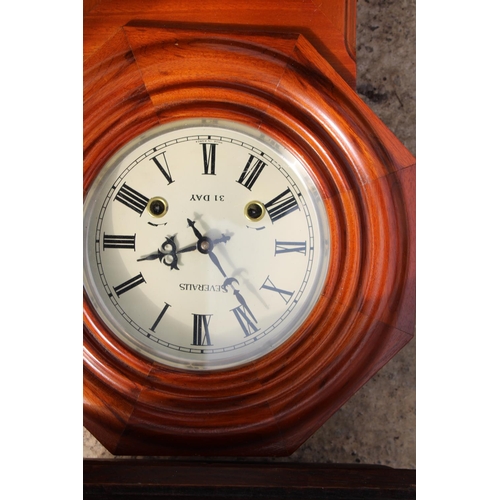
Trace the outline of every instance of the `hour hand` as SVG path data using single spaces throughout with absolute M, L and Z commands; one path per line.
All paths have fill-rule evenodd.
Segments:
M 172 237 L 166 237 L 164 242 L 161 247 L 157 251 L 137 259 L 137 261 L 155 260 L 159 259 L 161 263 L 173 269 L 179 270 L 177 263 L 177 255 L 175 239 L 175 235 Z
M 177 250 L 177 254 L 194 251 L 198 249 L 198 244 L 195 244 L 188 246 L 181 249 Z
M 161 259 L 165 254 L 158 251 L 156 252 L 155 252 L 145 256 L 138 259 L 136 260 L 138 261 L 153 260 L 157 259 Z

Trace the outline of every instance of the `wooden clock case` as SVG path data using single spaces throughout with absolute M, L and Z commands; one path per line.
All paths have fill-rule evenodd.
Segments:
M 169 10 L 161 2 L 108 1 L 90 10 L 85 19 L 84 72 L 84 195 L 107 159 L 131 139 L 152 127 L 180 118 L 203 117 L 230 119 L 259 128 L 299 155 L 317 181 L 329 216 L 331 239 L 330 267 L 325 289 L 309 319 L 289 341 L 267 356 L 243 367 L 215 372 L 182 372 L 147 360 L 131 352 L 105 328 L 84 296 L 84 426 L 111 452 L 117 455 L 285 456 L 292 453 L 413 337 L 415 318 L 415 160 L 352 90 L 355 67 L 350 53 L 349 10 L 354 2 L 332 2 L 343 7 L 344 22 L 329 46 L 310 43 L 319 36 L 312 25 L 299 29 L 299 2 L 287 2 L 298 10 L 286 20 L 286 26 L 275 24 L 257 26 L 266 8 L 265 2 L 253 2 L 252 15 L 230 11 L 220 17 L 224 22 L 207 23 L 218 9 L 204 10 L 201 2 L 192 2 L 191 9 L 198 14 L 187 25 L 180 7 Z

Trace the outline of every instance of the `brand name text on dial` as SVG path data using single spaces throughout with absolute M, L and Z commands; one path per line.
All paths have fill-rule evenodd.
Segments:
M 182 291 L 190 291 L 213 292 L 219 292 L 226 293 L 229 291 L 222 285 L 197 284 L 189 283 L 180 283 L 178 288 Z

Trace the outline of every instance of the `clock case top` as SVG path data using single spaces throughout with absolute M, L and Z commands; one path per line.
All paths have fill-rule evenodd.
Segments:
M 259 128 L 286 145 L 304 161 L 318 182 L 329 215 L 332 238 L 329 277 L 319 303 L 299 332 L 272 354 L 238 369 L 206 373 L 177 371 L 143 359 L 125 348 L 103 325 L 84 297 L 84 425 L 111 452 L 118 455 L 174 455 L 281 456 L 291 454 L 413 337 L 415 318 L 415 160 L 304 36 L 295 34 L 179 29 L 161 22 L 131 21 L 84 59 L 84 195 L 108 158 L 131 139 L 154 126 L 177 119 L 204 116 L 234 120 Z
M 311 42 L 318 52 L 339 74 L 354 89 L 356 81 L 355 42 L 356 30 L 356 0 L 281 0 L 277 3 L 266 0 L 256 0 L 242 4 L 241 0 L 190 0 L 184 3 L 177 0 L 84 0 L 83 8 L 84 16 L 84 37 L 83 54 L 85 60 L 115 35 L 124 26 L 134 20 L 153 22 L 161 20 L 167 22 L 169 27 L 205 29 L 210 31 L 216 29 L 232 32 L 244 31 L 248 33 L 301 33 Z

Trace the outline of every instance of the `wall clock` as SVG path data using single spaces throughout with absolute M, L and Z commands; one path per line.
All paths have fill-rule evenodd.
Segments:
M 132 14 L 115 29 L 94 23 L 84 67 L 84 424 L 112 453 L 151 455 L 289 455 L 412 337 L 414 324 L 414 243 L 413 200 L 414 159 L 359 99 L 351 87 L 304 36 L 290 32 L 183 26 Z
M 322 291 L 327 273 L 330 235 L 326 209 L 313 178 L 299 160 L 274 139 L 260 131 L 233 121 L 202 118 L 176 121 L 148 130 L 116 154 L 93 183 L 84 207 L 85 244 L 85 290 L 93 307 L 108 327 L 133 350 L 158 363 L 184 370 L 215 370 L 243 365 L 272 351 L 294 333 L 310 314 Z

